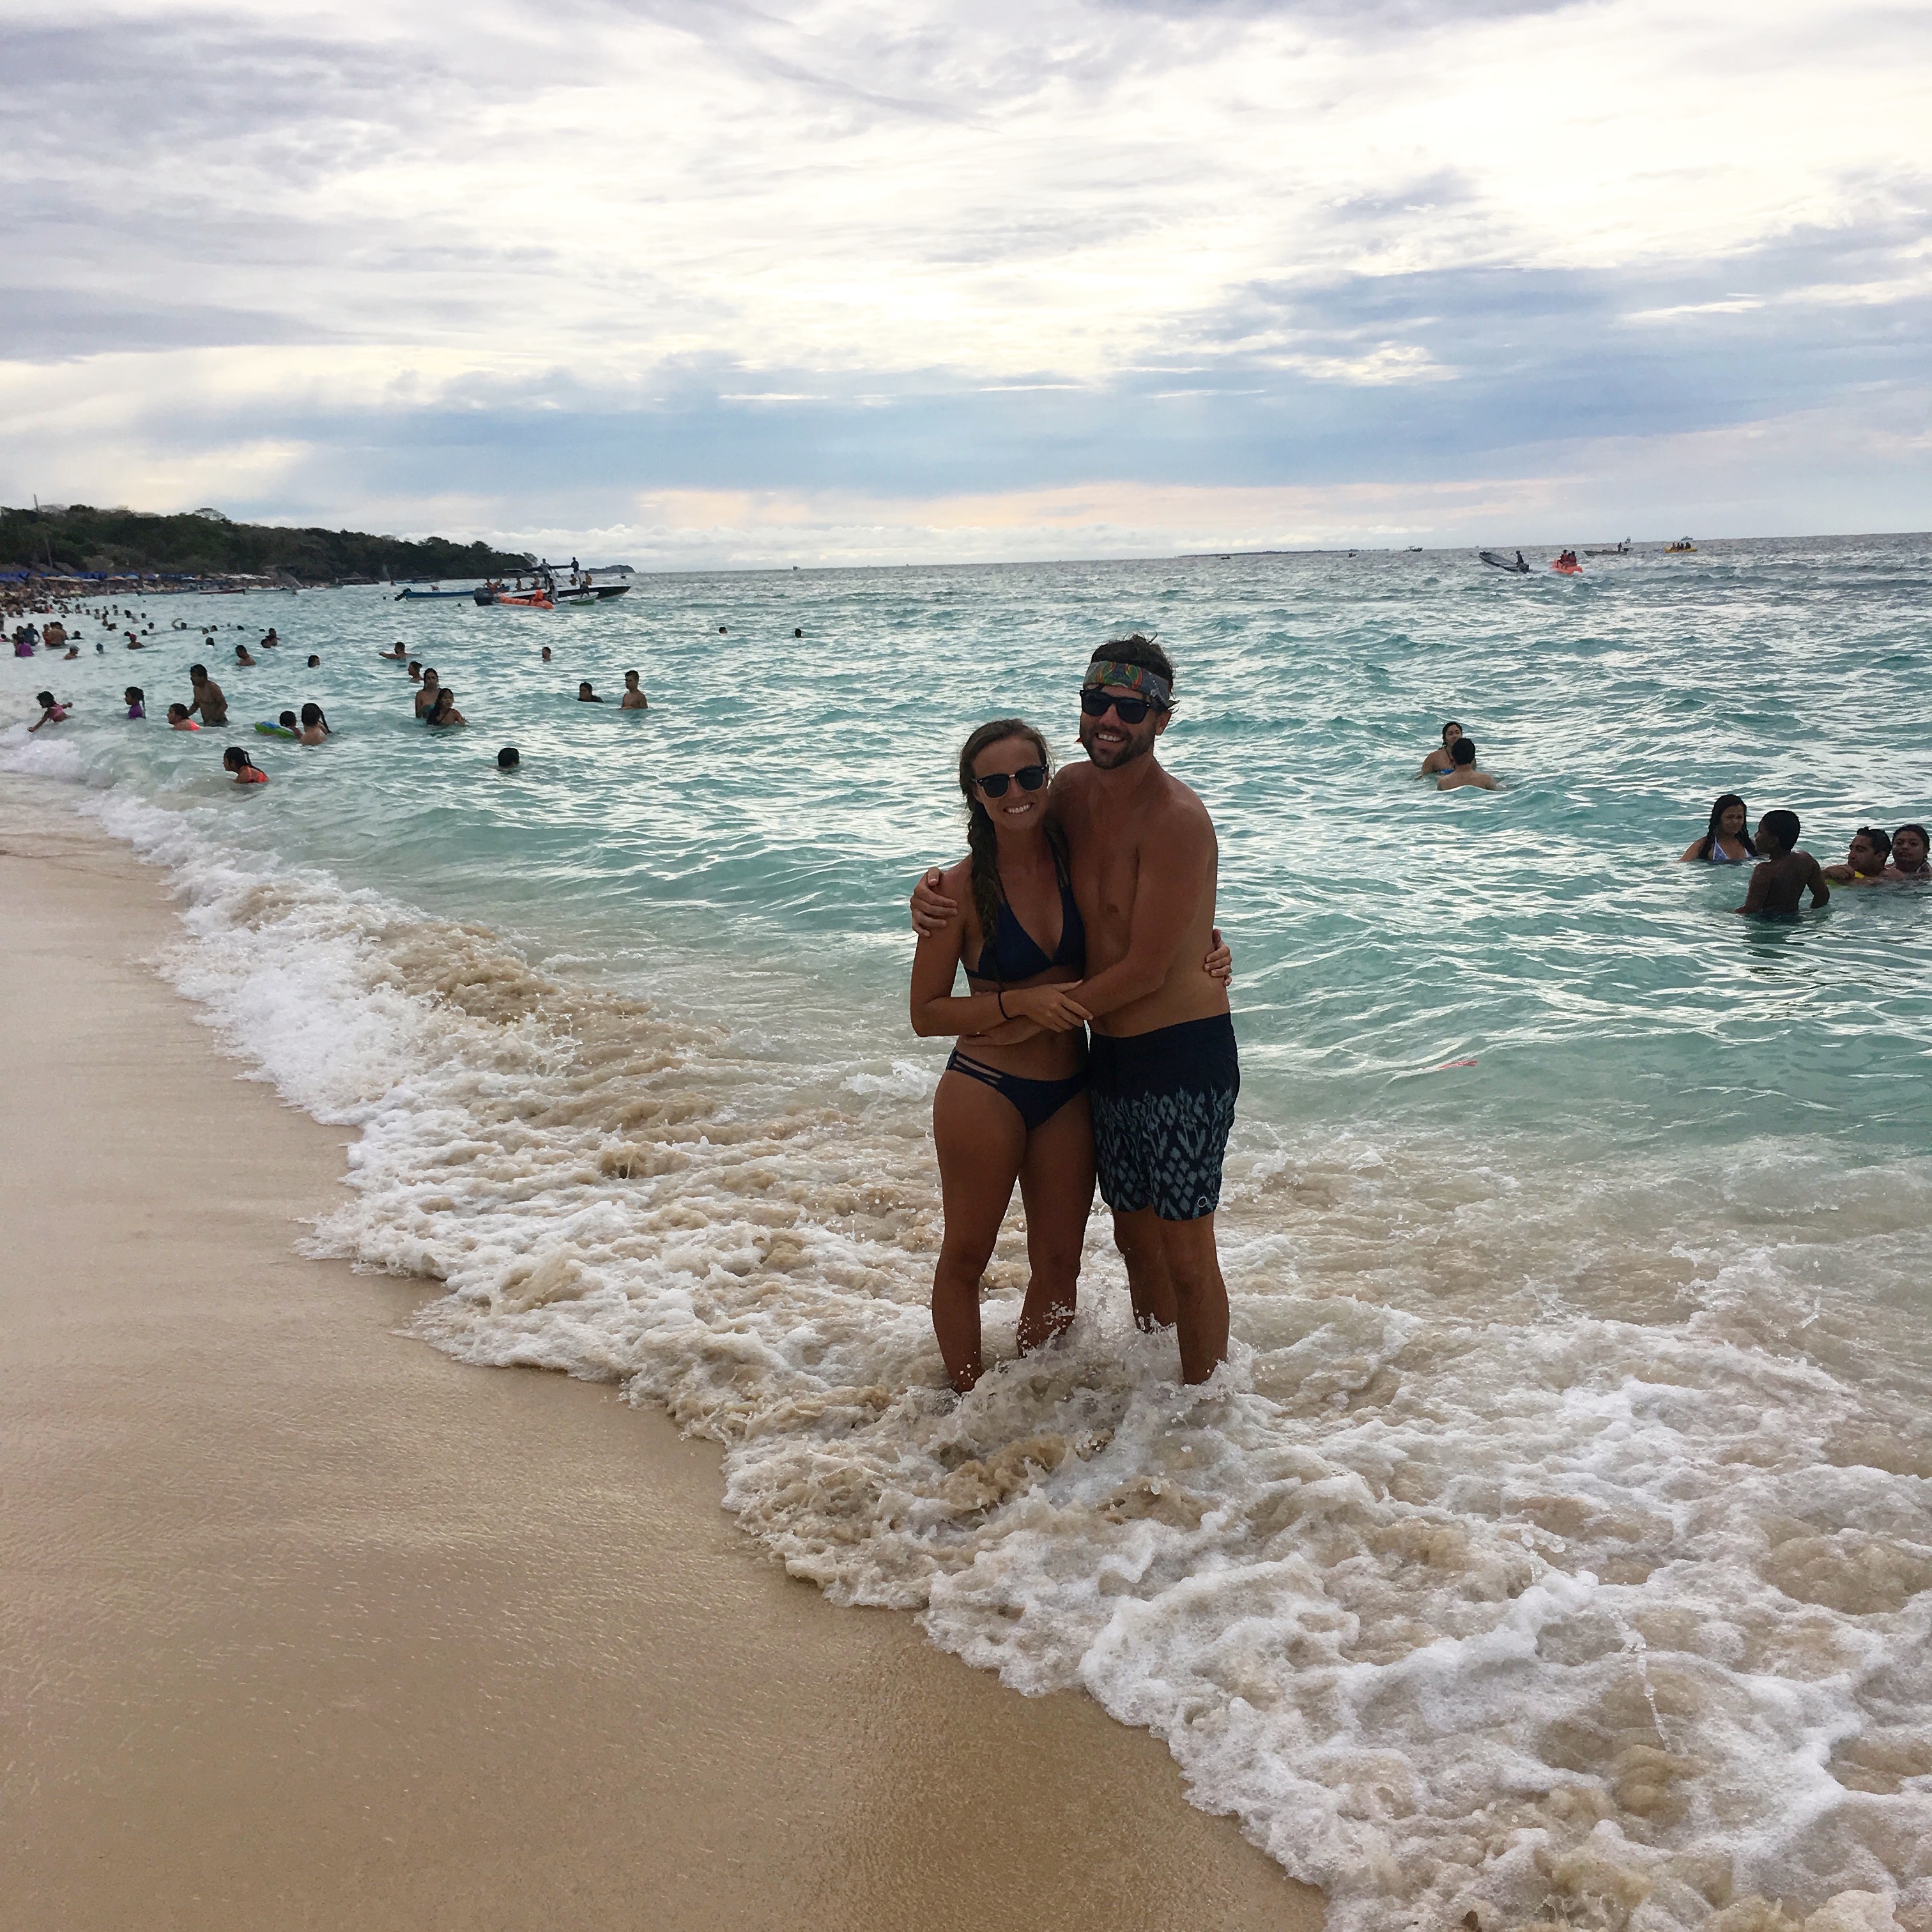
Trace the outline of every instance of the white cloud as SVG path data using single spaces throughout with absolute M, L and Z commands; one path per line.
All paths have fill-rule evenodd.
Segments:
M 301 453 L 326 439 L 318 417 L 508 406 L 582 415 L 657 406 L 694 384 L 757 418 L 817 396 L 884 417 L 897 384 L 949 382 L 988 394 L 1097 393 L 1163 362 L 1237 394 L 1254 368 L 1345 392 L 1454 387 L 1471 359 L 1432 344 L 1430 315 L 1309 319 L 1287 311 L 1340 285 L 1487 272 L 1618 279 L 1738 259 L 1801 232 L 1852 237 L 1912 221 L 1928 99 L 1926 16 L 1916 6 L 1601 0 L 1530 14 L 1002 0 L 821 0 L 767 8 L 482 0 L 471 6 L 112 4 L 79 13 L 13 1 L 2 9 L 16 53 L 0 80 L 10 125 L 70 131 L 10 145 L 0 214 L 26 338 L 0 348 L 0 496 L 44 472 L 50 440 L 98 496 L 131 494 L 118 464 L 153 478 L 247 445 Z M 1690 330 L 1767 310 L 1910 303 L 1927 292 L 1924 248 L 1894 236 L 1854 274 L 1822 260 L 1792 287 L 1660 296 L 1625 320 Z

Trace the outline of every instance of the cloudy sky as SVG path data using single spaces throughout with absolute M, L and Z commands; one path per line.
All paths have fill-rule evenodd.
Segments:
M 1932 12 L 1919 0 L 1798 5 L 1785 0 L 338 0 L 332 4 L 1 1 L 0 501 L 71 500 L 512 540 L 652 566 L 1144 554 L 1187 550 L 1924 529 L 1932 525 Z

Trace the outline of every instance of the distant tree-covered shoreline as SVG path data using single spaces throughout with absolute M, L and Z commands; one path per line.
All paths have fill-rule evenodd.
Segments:
M 214 510 L 166 515 L 77 505 L 38 509 L 0 507 L 0 570 L 35 569 L 54 574 L 98 572 L 287 577 L 304 584 L 362 580 L 464 578 L 526 570 L 535 560 L 531 556 L 435 537 L 415 542 L 352 531 L 283 527 L 232 522 Z

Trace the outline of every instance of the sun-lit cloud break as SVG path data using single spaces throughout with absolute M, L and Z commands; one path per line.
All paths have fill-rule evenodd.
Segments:
M 1550 4 L 1087 0 L 727 7 L 674 0 L 412 7 L 112 4 L 80 10 L 11 2 L 0 87 L 11 125 L 89 130 L 84 138 L 11 144 L 0 220 L 12 276 L 0 345 L 0 493 L 119 500 L 218 489 L 236 513 L 417 521 L 459 498 L 494 528 L 615 529 L 638 494 L 730 492 L 759 503 L 1007 500 L 1009 542 L 1126 526 L 1026 523 L 1021 507 L 1091 488 L 1240 491 L 1382 488 L 1426 524 L 1469 478 L 1568 476 L 1586 452 L 1769 422 L 1924 419 L 1932 296 L 1922 129 L 1932 122 L 1928 17 L 1916 6 Z M 1887 525 L 1932 521 L 1923 456 L 1894 452 Z M 1817 481 L 1780 500 L 1804 526 L 1840 527 L 1874 494 L 1845 494 Z M 1660 528 L 1690 514 L 1660 463 L 1652 480 Z M 1764 500 L 1747 472 L 1703 506 Z

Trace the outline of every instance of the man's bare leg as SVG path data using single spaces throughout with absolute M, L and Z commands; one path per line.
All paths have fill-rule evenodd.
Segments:
M 1204 1382 L 1227 1356 L 1229 1328 L 1228 1300 L 1219 1265 L 1213 1214 L 1184 1222 L 1163 1222 L 1150 1208 L 1114 1216 L 1116 1241 L 1127 1262 L 1136 1318 L 1143 1330 L 1171 1324 L 1177 1329 L 1184 1382 Z
M 1175 1293 L 1158 1218 L 1151 1208 L 1130 1213 L 1113 1213 L 1114 1240 L 1126 1268 L 1132 1306 L 1136 1325 L 1145 1333 L 1174 1326 L 1176 1318 Z

